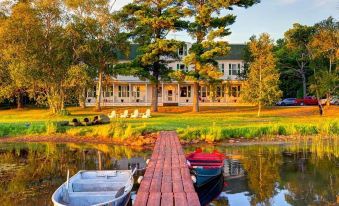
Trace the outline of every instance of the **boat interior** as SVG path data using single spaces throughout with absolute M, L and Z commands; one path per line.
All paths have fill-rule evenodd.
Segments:
M 58 202 L 64 205 L 72 206 L 75 205 L 80 206 L 97 205 L 117 199 L 127 193 L 133 185 L 133 181 L 131 171 L 127 170 L 121 171 L 81 171 L 70 179 L 68 185 L 68 190 L 67 187 L 67 183 L 64 183 L 62 190 L 59 194 Z

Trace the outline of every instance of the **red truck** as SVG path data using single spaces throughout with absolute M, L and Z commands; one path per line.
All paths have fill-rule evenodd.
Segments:
M 299 105 L 303 106 L 304 105 L 318 105 L 318 101 L 317 98 L 310 96 L 306 96 L 308 97 L 300 98 L 296 99 L 296 104 Z

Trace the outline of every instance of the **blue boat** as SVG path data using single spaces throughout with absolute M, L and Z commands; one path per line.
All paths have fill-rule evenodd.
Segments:
M 206 184 L 215 178 L 223 173 L 224 161 L 224 155 L 218 152 L 219 151 L 215 151 L 212 153 L 203 153 L 201 149 L 197 149 L 196 151 L 188 155 L 187 154 L 186 160 L 187 158 L 187 163 L 190 169 L 192 174 L 194 175 L 196 179 L 195 184 L 196 187 L 200 187 Z

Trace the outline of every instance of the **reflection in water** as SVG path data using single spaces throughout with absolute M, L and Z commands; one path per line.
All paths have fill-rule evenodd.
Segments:
M 209 203 L 219 196 L 219 194 L 223 191 L 224 185 L 224 176 L 221 174 L 209 181 L 209 183 L 202 186 L 198 188 L 196 188 L 196 191 L 199 197 L 199 202 L 200 200 L 201 205 L 205 205 Z
M 276 145 L 246 146 L 216 146 L 206 145 L 204 146 L 198 145 L 206 151 L 212 151 L 216 149 L 230 157 L 225 161 L 224 174 L 226 184 L 222 193 L 210 205 L 239 205 L 243 206 L 250 205 L 294 205 L 298 206 L 311 205 L 339 205 L 339 168 L 338 149 L 322 151 L 320 148 L 316 148 L 312 145 L 300 145 L 280 146 Z M 185 148 L 186 152 L 193 151 L 193 147 L 190 146 Z
M 151 154 L 151 150 L 133 150 L 128 147 L 108 145 L 67 144 L 41 143 L 18 144 L 0 144 L 0 203 L 5 206 L 10 205 L 52 205 L 51 198 L 52 193 L 65 181 L 67 169 L 69 169 L 72 176 L 79 170 L 112 169 L 127 169 L 132 164 L 136 165 L 145 166 L 145 161 Z
M 294 205 L 298 206 L 311 205 L 339 205 L 339 149 L 332 150 L 327 146 L 317 148 L 313 145 L 271 146 L 267 145 L 257 146 L 223 146 L 197 145 L 208 152 L 216 149 L 230 157 L 225 161 L 224 176 L 225 184 L 222 193 L 210 204 L 217 205 L 244 206 L 249 205 Z M 151 156 L 151 150 L 137 150 L 124 146 L 119 146 L 99 144 L 65 144 L 44 143 L 14 144 L 0 144 L 0 204 L 5 206 L 10 205 L 51 205 L 51 196 L 55 189 L 65 181 L 68 168 L 72 176 L 79 170 L 88 169 L 127 169 L 134 166 L 145 167 L 145 160 Z M 190 146 L 185 148 L 187 154 L 196 149 Z

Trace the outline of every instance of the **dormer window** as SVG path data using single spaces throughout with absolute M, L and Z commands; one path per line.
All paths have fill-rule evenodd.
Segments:
M 224 71 L 225 67 L 224 64 L 219 64 L 219 69 L 224 75 Z
M 187 47 L 185 44 L 183 47 L 179 48 L 178 54 L 180 55 L 178 56 L 186 56 L 187 54 Z
M 229 75 L 239 75 L 240 73 L 240 69 L 241 65 L 239 64 L 229 64 Z
M 177 70 L 180 70 L 184 72 L 188 72 L 188 67 L 183 64 L 177 64 Z

